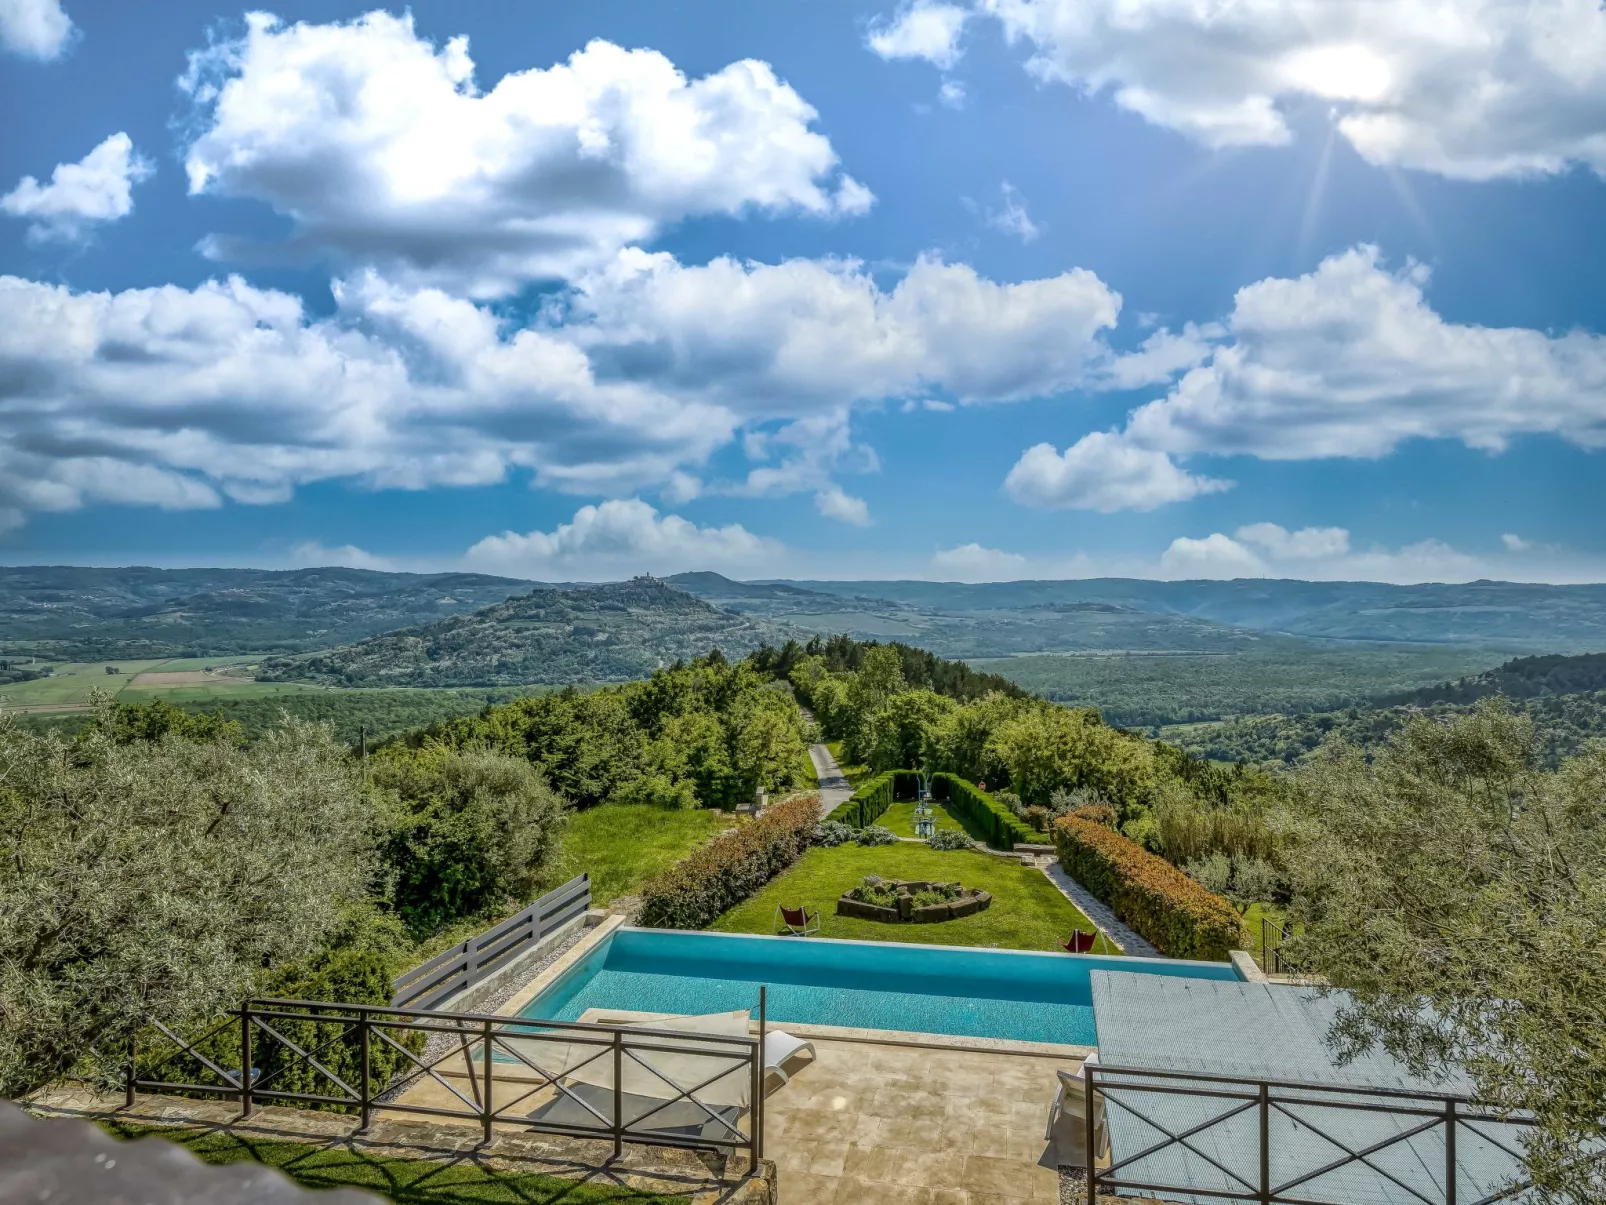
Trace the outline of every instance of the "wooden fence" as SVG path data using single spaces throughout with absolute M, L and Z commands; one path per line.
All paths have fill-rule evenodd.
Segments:
M 438 956 L 396 977 L 392 982 L 392 1008 L 434 1009 L 447 999 L 487 978 L 540 941 L 542 937 L 586 912 L 590 906 L 591 894 L 588 874 L 582 874 L 543 896 L 519 913 L 454 946 Z

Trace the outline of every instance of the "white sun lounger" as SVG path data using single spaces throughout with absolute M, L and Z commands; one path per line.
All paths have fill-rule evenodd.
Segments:
M 802 1051 L 807 1051 L 812 1060 L 818 1058 L 814 1043 L 779 1030 L 768 1030 L 765 1035 L 763 1052 L 765 1075 L 776 1075 L 783 1086 L 791 1078 L 782 1065 Z

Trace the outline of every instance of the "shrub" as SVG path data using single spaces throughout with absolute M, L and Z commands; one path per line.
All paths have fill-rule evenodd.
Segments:
M 898 842 L 898 836 L 887 828 L 877 825 L 870 825 L 858 831 L 856 837 L 859 844 L 865 846 L 877 846 L 890 844 Z
M 848 825 L 840 822 L 827 819 L 817 826 L 814 836 L 816 844 L 828 847 L 837 847 L 854 839 L 857 831 Z
M 827 822 L 838 822 L 853 828 L 861 828 L 874 822 L 891 806 L 894 800 L 896 773 L 890 771 L 875 776 L 862 784 L 849 799 L 836 807 L 826 818 Z
M 849 897 L 857 901 L 882 907 L 897 907 L 897 891 L 891 884 L 875 876 L 869 876 L 848 892 Z
M 1110 905 L 1119 917 L 1163 952 L 1174 957 L 1218 960 L 1245 943 L 1241 923 L 1233 906 L 1158 856 L 1148 853 L 1128 839 L 1096 822 L 1077 816 L 1065 816 L 1054 825 L 1055 845 L 1061 864 L 1068 873 L 1101 900 Z
M 1102 825 L 1107 828 L 1114 829 L 1117 823 L 1118 815 L 1114 808 L 1106 804 L 1092 804 L 1078 807 L 1071 810 L 1068 814 Z
M 693 929 L 704 928 L 730 908 L 750 896 L 782 870 L 790 866 L 811 843 L 817 827 L 818 797 L 804 794 L 770 807 L 760 817 L 718 836 L 689 855 L 643 887 L 639 923 L 647 927 Z
M 952 774 L 939 773 L 932 776 L 934 794 L 945 796 L 951 810 L 958 812 L 985 835 L 988 844 L 998 849 L 1011 850 L 1017 842 L 1036 842 L 1042 836 L 1011 814 L 1004 805 L 969 782 Z
M 416 937 L 424 937 L 445 924 L 533 900 L 544 873 L 557 853 L 564 816 L 562 802 L 537 768 L 525 759 L 481 749 L 456 750 L 437 744 L 414 750 L 398 745 L 371 759 L 371 777 L 389 820 L 380 852 L 393 877 L 393 905 Z
M 970 839 L 966 833 L 958 829 L 937 829 L 928 840 L 928 844 L 933 850 L 944 851 L 973 848 L 974 843 Z
M 265 994 L 271 997 L 322 1002 L 388 1006 L 390 1000 L 391 959 L 374 949 L 347 948 L 323 951 L 302 962 L 288 966 L 267 980 Z M 361 1077 L 361 1042 L 357 1027 L 350 1023 L 277 1020 L 270 1022 L 276 1031 L 305 1050 L 315 1051 L 319 1062 L 355 1089 Z M 286 1045 L 259 1031 L 253 1038 L 253 1064 L 260 1069 L 260 1083 L 264 1089 L 339 1096 L 339 1086 Z M 405 1073 L 413 1065 L 403 1053 L 376 1035 L 370 1041 L 370 1088 L 377 1094 L 398 1071 Z M 417 1055 L 423 1051 L 427 1035 L 421 1032 L 387 1029 L 382 1032 Z M 343 1111 L 350 1106 L 321 1104 L 311 1107 Z M 330 1010 L 330 1016 L 340 1015 L 341 1010 Z

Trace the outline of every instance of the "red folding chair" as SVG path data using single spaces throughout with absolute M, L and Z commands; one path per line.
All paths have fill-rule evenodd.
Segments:
M 1062 949 L 1071 954 L 1085 954 L 1091 952 L 1097 940 L 1097 933 L 1077 931 L 1067 940 L 1059 942 Z
M 820 920 L 818 911 L 801 907 L 793 909 L 777 905 L 777 915 L 780 921 L 777 925 L 778 931 L 797 936 L 807 936 L 820 932 Z

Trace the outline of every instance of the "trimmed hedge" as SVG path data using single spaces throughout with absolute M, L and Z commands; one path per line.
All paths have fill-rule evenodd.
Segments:
M 1066 872 L 1114 910 L 1117 916 L 1168 956 L 1182 958 L 1225 961 L 1230 950 L 1247 944 L 1239 916 L 1228 901 L 1209 891 L 1174 866 L 1098 822 L 1072 814 L 1061 818 L 1054 824 L 1054 841 L 1059 860 Z
M 915 798 L 918 790 L 918 774 L 905 770 L 884 771 L 861 784 L 850 799 L 837 806 L 824 819 L 844 823 L 855 828 L 864 828 L 874 823 L 895 801 Z
M 1097 823 L 1107 828 L 1113 829 L 1117 827 L 1118 814 L 1115 808 L 1108 805 L 1096 804 L 1082 806 L 1074 809 L 1068 814 Z
M 950 773 L 939 772 L 931 775 L 933 796 L 949 804 L 950 809 L 959 813 L 985 835 L 987 844 L 1001 850 L 1013 850 L 1015 843 L 1035 843 L 1042 837 L 1018 818 L 1004 805 L 966 780 Z
M 729 909 L 749 897 L 781 871 L 791 866 L 812 842 L 818 818 L 819 797 L 811 794 L 797 797 L 770 807 L 754 820 L 719 835 L 675 864 L 644 887 L 638 923 L 649 928 L 703 929 Z

